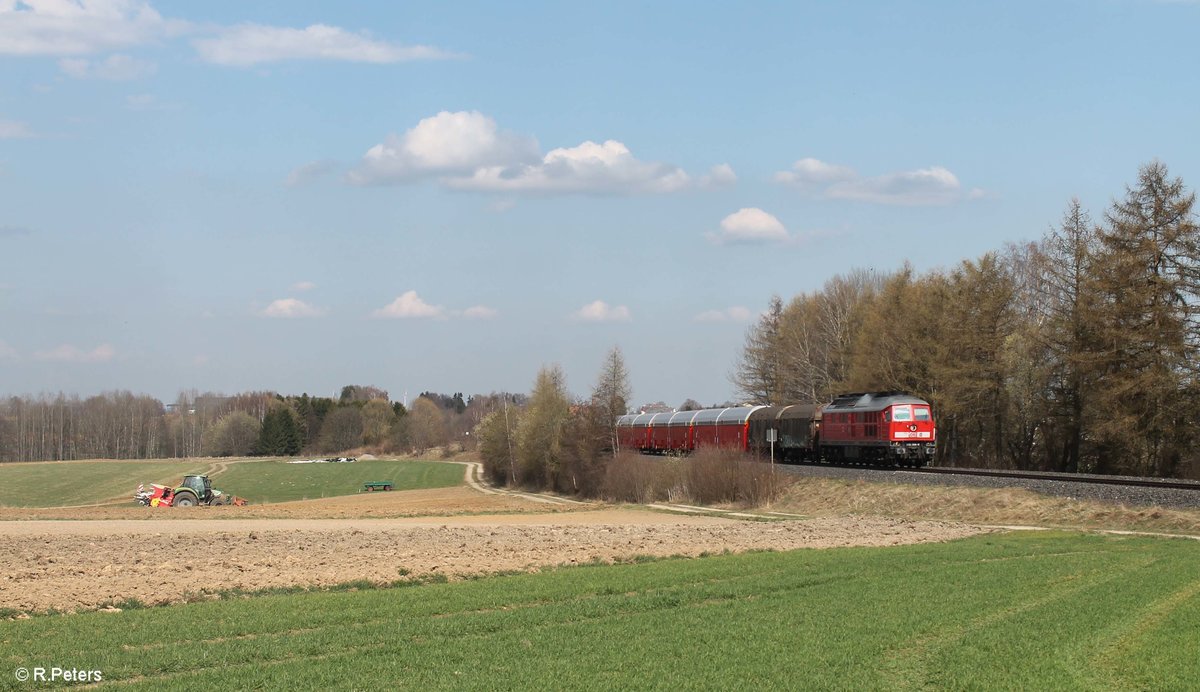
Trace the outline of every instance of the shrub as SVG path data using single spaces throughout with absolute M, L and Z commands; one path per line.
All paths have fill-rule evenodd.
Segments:
M 606 468 L 602 488 L 602 495 L 609 500 L 639 503 L 651 502 L 670 497 L 678 484 L 679 470 L 679 462 L 658 457 L 649 457 L 633 452 L 620 452 L 611 459 Z
M 693 502 L 701 504 L 729 503 L 738 502 L 753 506 L 770 502 L 778 497 L 785 482 L 770 465 L 740 451 L 713 447 L 703 447 L 696 450 L 686 461 L 684 475 L 687 493 Z

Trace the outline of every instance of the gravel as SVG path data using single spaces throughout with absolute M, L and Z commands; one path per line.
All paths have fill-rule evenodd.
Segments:
M 1200 489 L 1193 490 L 1100 484 L 1063 480 L 1041 480 L 950 474 L 932 474 L 903 470 L 841 467 L 820 465 L 780 465 L 781 470 L 800 476 L 821 477 L 912 485 L 933 485 L 990 488 L 1021 488 L 1042 494 L 1086 501 L 1096 501 L 1129 506 L 1141 506 L 1186 509 L 1200 508 Z

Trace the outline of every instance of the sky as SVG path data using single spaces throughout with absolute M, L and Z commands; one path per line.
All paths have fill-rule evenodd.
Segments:
M 1200 180 L 1200 2 L 1140 0 L 1049 0 L 1038 2 L 521 3 L 147 2 L 140 0 L 0 0 L 0 395 L 128 390 L 170 401 L 182 390 L 334 395 L 346 384 L 379 385 L 397 400 L 423 392 L 528 392 L 541 366 L 560 364 L 573 394 L 587 395 L 610 348 L 623 350 L 636 403 L 724 402 L 737 396 L 730 380 L 748 330 L 774 293 L 788 299 L 853 270 L 946 269 L 1005 245 L 1042 237 L 1076 196 L 1097 220 L 1149 160 L 1160 160 L 1192 187 Z

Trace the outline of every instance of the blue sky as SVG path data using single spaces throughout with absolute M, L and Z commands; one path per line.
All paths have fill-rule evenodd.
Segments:
M 446 3 L 0 1 L 0 394 L 128 389 L 172 400 L 180 389 L 331 394 L 346 383 L 375 384 L 393 393 L 527 391 L 542 364 L 560 363 L 575 394 L 590 390 L 606 351 L 617 344 L 625 353 L 637 402 L 724 401 L 746 329 L 774 292 L 788 298 L 855 268 L 948 267 L 1011 242 L 1038 238 L 1077 195 L 1097 219 L 1143 164 L 1157 157 L 1192 186 L 1200 177 L 1199 3 L 1123 0 L 1063 2 L 655 3 Z

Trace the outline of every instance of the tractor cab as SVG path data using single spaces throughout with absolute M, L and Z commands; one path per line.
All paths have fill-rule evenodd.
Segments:
M 194 475 L 187 475 L 183 480 L 180 489 L 185 488 L 192 490 L 198 500 L 203 503 L 208 502 L 212 495 L 212 486 L 211 481 L 208 476 Z

